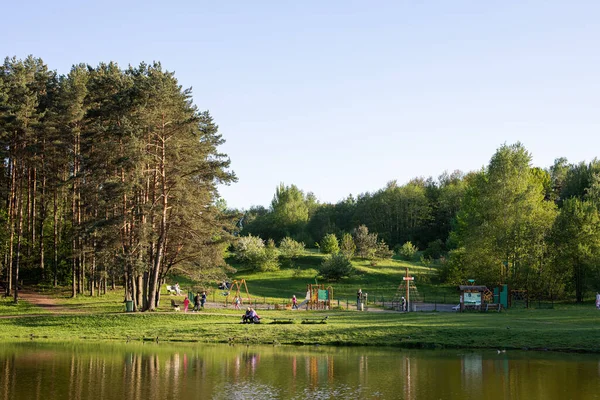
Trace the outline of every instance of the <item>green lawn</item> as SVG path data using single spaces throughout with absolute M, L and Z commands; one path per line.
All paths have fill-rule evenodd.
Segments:
M 591 307 L 565 307 L 552 310 L 513 310 L 501 313 L 413 313 L 405 314 L 389 312 L 322 311 L 318 312 L 259 310 L 264 322 L 256 326 L 239 324 L 241 312 L 219 308 L 197 313 L 128 313 L 54 316 L 28 316 L 0 319 L 0 340 L 34 338 L 53 340 L 93 339 L 98 340 L 151 340 L 168 341 L 195 341 L 213 343 L 258 343 L 342 345 L 370 345 L 415 348 L 469 348 L 526 349 L 569 351 L 600 352 L 600 330 L 598 326 L 599 312 Z M 301 324 L 303 317 L 316 318 L 329 315 L 327 324 Z M 271 324 L 274 318 L 293 318 L 293 324 Z
M 52 298 L 60 315 L 47 315 L 50 311 L 21 301 L 15 306 L 9 297 L 0 299 L 0 340 L 32 338 L 65 341 L 74 339 L 119 340 L 197 341 L 212 343 L 263 343 L 343 345 L 372 345 L 417 348 L 445 347 L 449 348 L 544 349 L 563 351 L 600 352 L 599 312 L 591 303 L 582 305 L 556 304 L 554 309 L 512 309 L 499 313 L 436 313 L 358 312 L 344 309 L 346 302 L 353 304 L 357 288 L 368 294 L 370 301 L 390 301 L 395 295 L 407 268 L 415 277 L 420 299 L 429 302 L 457 303 L 458 292 L 456 287 L 434 285 L 435 271 L 417 264 L 396 260 L 383 261 L 374 266 L 367 261 L 354 261 L 358 274 L 331 284 L 317 279 L 317 269 L 324 257 L 320 254 L 308 251 L 305 256 L 277 272 L 253 272 L 234 264 L 238 271 L 232 279 L 245 279 L 254 302 L 267 303 L 258 307 L 264 322 L 258 325 L 239 324 L 242 311 L 224 307 L 225 293 L 212 282 L 208 287 L 208 308 L 198 313 L 177 313 L 171 310 L 170 299 L 183 300 L 183 296 L 168 295 L 163 287 L 161 305 L 155 313 L 125 313 L 122 288 L 94 298 L 87 295 L 70 298 L 69 288 L 38 287 L 37 290 Z M 288 303 L 294 293 L 302 302 L 308 285 L 317 282 L 334 288 L 334 309 L 325 311 L 274 311 L 272 304 Z M 198 284 L 180 277 L 172 276 L 180 283 L 185 295 L 188 288 L 199 289 Z M 318 318 L 329 316 L 327 324 L 301 324 L 303 318 Z M 292 324 L 270 324 L 276 318 L 292 318 Z M 336 307 L 339 299 L 341 307 Z
M 369 301 L 391 301 L 396 294 L 408 266 L 410 275 L 415 277 L 418 300 L 427 302 L 450 303 L 457 303 L 459 294 L 457 288 L 453 286 L 435 285 L 431 284 L 431 279 L 435 277 L 435 269 L 421 266 L 417 263 L 395 260 L 385 260 L 378 262 L 376 266 L 372 266 L 368 260 L 354 260 L 353 263 L 357 270 L 357 274 L 349 278 L 345 278 L 338 282 L 328 282 L 317 278 L 318 267 L 322 262 L 324 255 L 308 251 L 305 256 L 293 261 L 293 266 L 283 266 L 280 271 L 268 272 L 257 272 L 249 270 L 238 264 L 232 259 L 228 260 L 238 271 L 233 278 L 246 280 L 250 294 L 259 301 L 286 303 L 294 294 L 300 299 L 305 297 L 307 284 L 321 283 L 334 288 L 334 298 L 342 303 L 354 301 L 358 288 L 362 289 L 363 293 L 368 293 Z

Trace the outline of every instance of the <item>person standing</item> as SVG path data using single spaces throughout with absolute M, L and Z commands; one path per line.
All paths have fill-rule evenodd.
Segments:
M 201 295 L 201 299 L 200 300 L 202 309 L 203 308 L 204 308 L 206 300 L 206 293 L 204 290 Z
M 188 306 L 189 308 L 190 301 L 187 296 L 186 296 L 183 303 L 184 307 L 184 312 L 187 312 L 188 310 Z
M 194 311 L 199 311 L 200 307 L 200 292 L 197 292 L 197 293 L 194 298 Z
M 359 311 L 361 310 L 362 298 L 362 292 L 361 288 L 359 288 L 357 294 L 357 310 Z
M 298 309 L 297 299 L 295 295 L 293 295 L 292 300 L 292 309 Z

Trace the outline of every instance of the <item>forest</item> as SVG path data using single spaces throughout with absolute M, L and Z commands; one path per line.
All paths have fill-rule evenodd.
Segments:
M 73 66 L 68 75 L 58 75 L 38 58 L 30 56 L 23 60 L 7 57 L 0 69 L 0 149 L 3 161 L 0 175 L 1 219 L 2 282 L 7 295 L 12 293 L 17 303 L 20 282 L 46 282 L 55 285 L 71 285 L 73 296 L 84 293 L 92 295 L 106 291 L 107 287 L 124 284 L 136 310 L 153 310 L 158 302 L 161 284 L 170 270 L 179 268 L 190 274 L 210 273 L 209 269 L 224 266 L 222 255 L 233 231 L 233 219 L 220 210 L 217 186 L 235 181 L 235 175 L 229 169 L 229 158 L 217 149 L 224 142 L 209 112 L 199 111 L 193 103 L 191 90 L 182 88 L 171 72 L 165 71 L 159 63 L 121 69 L 115 63 L 101 64 L 95 67 L 83 64 Z
M 600 288 L 600 161 L 572 163 L 560 157 L 548 168 L 533 167 L 531 155 L 521 143 L 501 145 L 485 167 L 478 171 L 443 173 L 437 178 L 416 177 L 404 185 L 392 180 L 377 192 L 351 195 L 335 204 L 319 203 L 317 194 L 306 193 L 293 184 L 277 186 L 271 204 L 243 210 L 228 209 L 218 190 L 219 186 L 236 182 L 228 156 L 218 149 L 225 142 L 210 114 L 195 107 L 191 90 L 182 88 L 173 74 L 157 63 L 121 68 L 114 63 L 74 65 L 67 75 L 60 75 L 32 55 L 26 59 L 6 58 L 0 69 L 0 149 L 3 159 L 0 174 L 0 243 L 1 281 L 5 294 L 18 301 L 19 282 L 69 285 L 73 296 L 86 293 L 93 296 L 121 284 L 137 310 L 154 310 L 160 298 L 160 287 L 171 272 L 202 281 L 218 280 L 232 271 L 225 260 L 229 249 L 242 255 L 254 241 L 272 250 L 261 263 L 269 268 L 280 268 L 277 258 L 294 257 L 299 248 L 319 248 L 320 252 L 372 259 L 417 253 L 421 261 L 436 268 L 440 283 L 456 284 L 472 278 L 485 285 L 506 283 L 541 297 L 584 299 L 585 294 Z
M 531 166 L 531 155 L 521 143 L 501 145 L 485 167 L 479 171 L 443 173 L 437 179 L 418 177 L 401 186 L 394 180 L 378 191 L 351 196 L 335 204 L 320 204 L 313 193 L 305 193 L 294 185 L 277 187 L 270 207 L 253 207 L 245 213 L 241 222 L 241 234 L 257 236 L 267 241 L 287 243 L 290 238 L 327 253 L 332 238 L 340 249 L 352 236 L 357 257 L 375 259 L 388 257 L 380 250 L 382 245 L 409 260 L 417 250 L 422 263 L 435 266 L 440 283 L 463 284 L 471 279 L 491 287 L 503 283 L 528 292 L 536 298 L 572 298 L 581 303 L 586 292 L 595 292 L 600 285 L 600 162 L 596 160 L 571 164 L 564 158 L 557 158 L 553 165 L 545 169 Z M 370 248 L 363 243 L 368 236 L 372 235 Z M 367 250 L 359 253 L 360 246 Z

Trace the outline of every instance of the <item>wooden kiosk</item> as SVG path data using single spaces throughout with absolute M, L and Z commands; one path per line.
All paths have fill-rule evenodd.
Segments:
M 460 311 L 471 310 L 481 310 L 484 303 L 485 295 L 489 291 L 486 286 L 468 285 L 459 285 L 460 295 Z

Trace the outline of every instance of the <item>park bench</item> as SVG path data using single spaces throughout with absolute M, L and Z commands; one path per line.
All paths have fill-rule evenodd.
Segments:
M 303 318 L 302 320 L 302 324 L 326 324 L 329 316 L 324 316 L 326 317 L 318 318 Z
M 502 305 L 498 303 L 488 303 L 485 308 L 484 310 L 485 312 L 490 311 L 495 311 L 500 312 L 502 308 Z
M 178 292 L 176 285 L 167 285 L 166 288 L 168 294 L 174 294 L 178 295 L 181 294 L 181 290 L 180 288 Z
M 176 303 L 174 299 L 171 299 L 171 306 L 172 306 L 174 311 L 180 311 L 180 305 Z
M 273 319 L 272 324 L 293 324 L 294 322 L 295 321 L 291 318 L 271 318 Z

